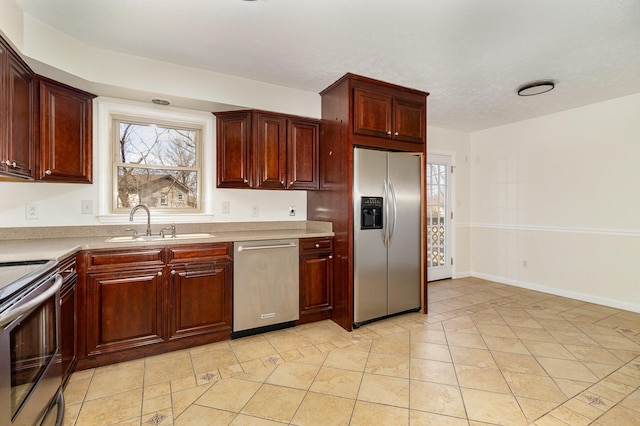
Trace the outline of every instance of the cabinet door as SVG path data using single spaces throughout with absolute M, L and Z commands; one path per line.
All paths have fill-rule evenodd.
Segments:
M 76 287 L 77 275 L 72 280 L 72 281 L 66 284 L 67 289 L 62 293 L 60 303 L 61 307 L 60 312 L 60 320 L 59 341 L 63 379 L 63 385 L 67 381 L 74 369 L 77 362 L 77 323 L 76 319 L 77 311 L 77 298 Z
M 62 382 L 64 386 L 75 369 L 77 362 L 77 350 L 78 324 L 77 319 L 78 311 L 78 296 L 77 287 L 78 275 L 76 267 L 76 257 L 73 255 L 60 262 L 59 273 L 63 279 L 61 290 L 60 303 L 59 338 L 59 345 L 61 358 L 62 374 Z
M 232 317 L 232 278 L 230 261 L 213 261 L 209 262 L 190 263 L 169 266 L 169 338 L 173 339 L 212 332 L 231 331 Z
M 6 52 L 7 72 L 4 106 L 7 110 L 1 113 L 6 114 L 6 121 L 3 125 L 3 130 L 6 144 L 5 153 L 6 158 L 1 159 L 5 161 L 4 174 L 25 178 L 33 178 L 34 148 L 34 129 L 33 118 L 34 114 L 33 105 L 34 99 L 33 74 L 23 63 L 10 52 Z
M 354 133 L 371 136 L 387 138 L 391 138 L 392 120 L 392 97 L 387 95 L 354 88 Z
M 392 137 L 396 140 L 409 142 L 424 143 L 426 138 L 426 118 L 425 103 L 395 98 L 393 102 L 394 124 Z
M 287 160 L 287 188 L 292 189 L 318 189 L 318 178 L 319 174 L 318 165 L 319 125 L 317 122 L 292 119 L 288 121 Z
M 217 149 L 216 153 L 217 169 L 217 187 L 222 188 L 247 188 L 251 187 L 253 183 L 249 158 L 250 152 L 250 131 L 251 117 L 250 113 L 239 113 L 234 115 L 217 116 Z
M 263 188 L 282 189 L 286 189 L 286 159 L 287 121 L 285 118 L 273 115 L 256 113 L 255 143 L 253 151 L 255 166 L 255 178 L 253 187 L 259 189 Z
M 163 314 L 162 310 L 163 292 L 163 269 L 159 267 L 137 270 L 126 270 L 115 272 L 91 272 L 87 274 L 87 313 L 88 317 L 87 332 L 87 355 L 106 353 L 162 342 L 163 338 Z
M 74 90 L 68 87 L 49 80 L 40 80 L 39 84 L 40 104 L 40 111 L 39 172 L 37 176 L 39 180 L 79 183 L 92 183 L 92 95 Z
M 300 256 L 300 319 L 299 323 L 314 321 L 330 317 L 331 312 L 333 309 L 333 257 L 329 252 L 320 253 L 304 254 Z

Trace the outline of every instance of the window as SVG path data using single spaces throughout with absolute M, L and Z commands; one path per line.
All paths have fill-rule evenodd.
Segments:
M 196 212 L 201 210 L 201 149 L 202 129 L 196 126 L 190 127 L 169 122 L 159 122 L 145 118 L 114 116 L 112 128 L 113 146 L 113 212 L 128 211 L 137 204 L 143 204 L 153 210 Z
M 129 223 L 129 212 L 138 203 L 148 205 L 151 210 L 152 220 L 158 223 L 183 223 L 206 222 L 213 220 L 213 205 L 215 152 L 214 117 L 210 112 L 162 106 L 127 100 L 100 97 L 94 100 L 97 124 L 94 137 L 94 150 L 95 178 L 98 188 L 98 220 L 102 223 Z

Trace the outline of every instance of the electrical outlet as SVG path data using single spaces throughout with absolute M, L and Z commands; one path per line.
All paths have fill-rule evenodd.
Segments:
M 39 205 L 35 204 L 26 204 L 25 207 L 25 218 L 28 220 L 35 220 L 39 219 Z
M 221 206 L 221 213 L 224 214 L 229 214 L 230 212 L 230 201 L 222 201 Z
M 252 205 L 251 208 L 251 216 L 254 217 L 259 217 L 259 205 Z
M 295 216 L 296 214 L 296 206 L 289 206 L 289 216 Z
M 82 200 L 81 203 L 81 214 L 93 214 L 93 204 L 92 200 Z
M 529 268 L 528 267 L 528 263 L 526 259 L 524 261 L 523 259 L 522 266 L 525 269 Z

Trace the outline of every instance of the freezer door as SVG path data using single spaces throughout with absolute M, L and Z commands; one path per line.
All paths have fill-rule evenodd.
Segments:
M 385 197 L 384 190 L 386 175 L 386 152 L 354 148 L 354 188 L 353 192 L 354 220 L 354 323 L 358 323 L 387 315 L 387 252 L 384 242 L 384 235 L 387 215 L 383 215 L 383 229 L 369 229 L 361 230 L 361 197 Z M 383 198 L 383 212 L 385 211 L 387 199 Z
M 388 247 L 388 301 L 389 315 L 421 307 L 420 293 L 421 275 L 421 245 L 420 241 L 421 219 L 420 203 L 421 199 L 421 157 L 415 154 L 389 153 L 388 166 L 388 179 L 390 183 L 390 213 L 388 223 L 389 240 Z

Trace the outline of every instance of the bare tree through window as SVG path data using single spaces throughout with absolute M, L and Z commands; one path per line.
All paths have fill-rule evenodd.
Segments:
M 119 130 L 119 137 L 117 145 L 116 172 L 116 209 L 127 209 L 139 204 L 146 204 L 149 208 L 162 209 L 199 209 L 198 187 L 199 169 L 199 146 L 200 130 L 125 120 L 114 120 L 115 124 Z

